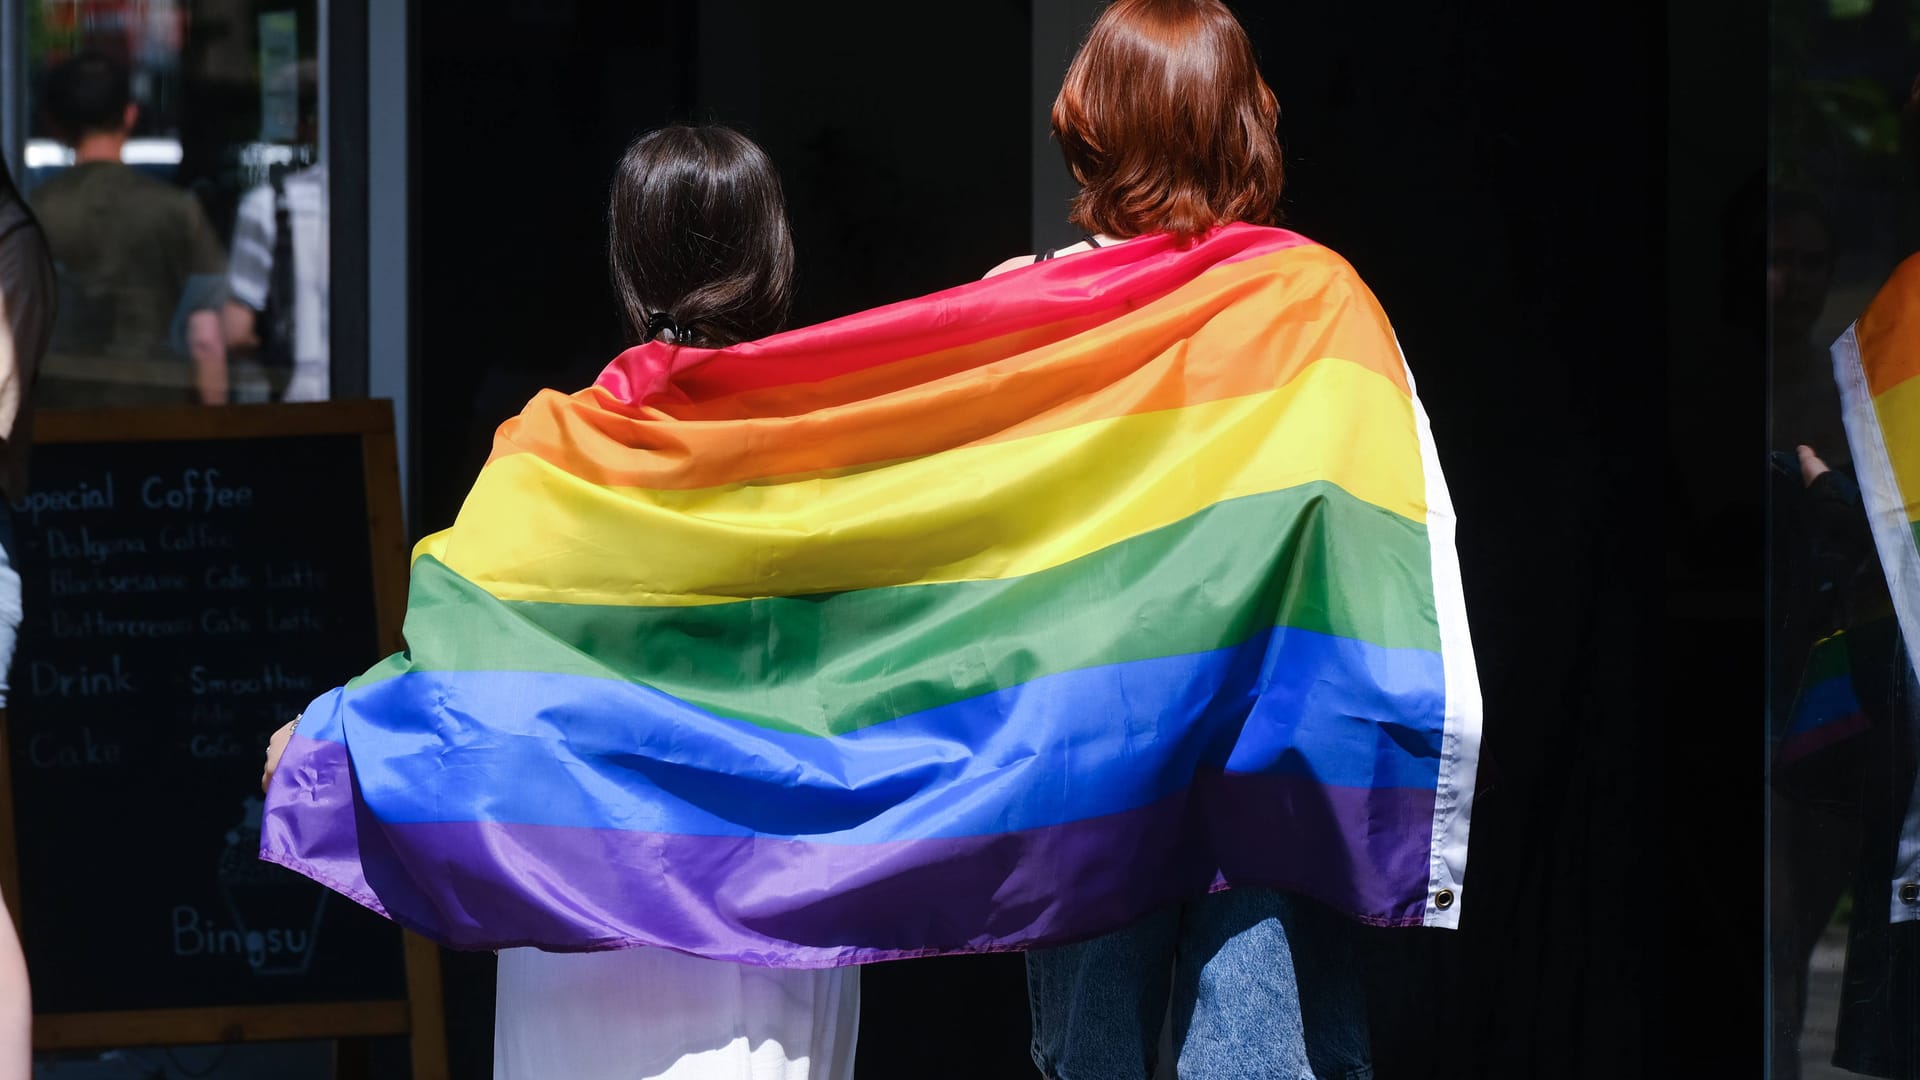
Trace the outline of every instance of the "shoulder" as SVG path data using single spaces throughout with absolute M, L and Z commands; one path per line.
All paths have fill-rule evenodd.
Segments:
M 103 197 L 109 195 L 125 213 L 157 220 L 175 219 L 191 223 L 196 217 L 204 217 L 204 211 L 198 198 L 189 191 L 130 166 L 116 165 L 102 172 L 100 186 Z
M 1894 326 L 1912 326 L 1920 314 L 1920 253 L 1906 257 L 1890 274 L 1860 317 L 1857 324 L 1863 341 Z M 1902 331 L 1902 338 L 1912 331 Z
M 1920 252 L 1907 257 L 1894 269 L 1887 282 L 1886 287 L 1908 293 L 1920 291 Z
M 990 278 L 1022 266 L 1034 264 L 1036 257 L 1030 254 L 1008 259 L 997 265 L 988 271 L 982 278 Z
M 236 211 L 237 218 L 244 222 L 264 225 L 270 228 L 273 220 L 273 193 L 270 185 L 260 184 L 251 188 L 242 196 Z
M 325 164 L 315 164 L 292 172 L 285 178 L 285 185 L 290 193 L 323 193 L 327 177 Z
M 64 203 L 75 197 L 75 177 L 71 170 L 64 170 L 36 184 L 26 199 L 37 213 L 44 213 L 50 208 L 57 209 Z
M 102 167 L 101 177 L 105 183 L 120 189 L 123 195 L 159 203 L 179 204 L 183 200 L 192 200 L 193 196 L 186 190 L 132 166 L 121 164 L 110 164 Z
M 1030 254 L 1011 258 L 993 268 L 984 277 L 991 277 L 1023 266 L 1035 264 L 1039 258 L 1035 255 Z M 1094 249 L 1087 243 L 1083 241 L 1052 250 L 1055 259 L 1086 252 Z
M 1295 275 L 1305 275 L 1307 281 L 1315 281 L 1324 289 L 1342 292 L 1355 292 L 1371 296 L 1371 290 L 1362 274 L 1347 258 L 1332 248 L 1292 231 L 1268 226 L 1236 226 L 1255 245 L 1258 252 L 1273 266 Z

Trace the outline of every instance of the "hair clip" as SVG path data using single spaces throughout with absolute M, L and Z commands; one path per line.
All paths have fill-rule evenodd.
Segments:
M 671 315 L 664 312 L 647 314 L 645 322 L 646 335 L 649 341 L 657 339 L 664 331 L 668 336 L 664 339 L 669 343 L 680 343 L 684 337 L 683 332 Z

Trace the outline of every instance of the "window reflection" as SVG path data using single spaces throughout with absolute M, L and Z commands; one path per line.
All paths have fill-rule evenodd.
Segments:
M 43 408 L 278 401 L 323 400 L 329 396 L 327 179 L 319 157 L 321 96 L 315 0 L 278 3 L 253 0 L 40 0 L 27 6 L 31 128 L 23 186 L 46 228 L 61 283 L 59 318 L 36 396 Z
M 1911 641 L 1920 630 L 1920 356 L 1920 234 L 1920 5 L 1873 0 L 1783 0 L 1775 4 L 1768 270 L 1771 499 L 1769 667 L 1772 744 L 1768 889 L 1773 1077 L 1920 1076 L 1920 849 L 1920 795 L 1915 786 L 1920 717 Z

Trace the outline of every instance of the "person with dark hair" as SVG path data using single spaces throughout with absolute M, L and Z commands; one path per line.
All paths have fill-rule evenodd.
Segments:
M 1802 932 L 1784 947 L 1807 948 L 1804 930 L 1833 909 L 1831 881 L 1810 881 L 1811 871 L 1851 854 L 1852 904 L 1832 1063 L 1848 1071 L 1889 1078 L 1920 1078 L 1920 811 L 1920 545 L 1920 488 L 1910 464 L 1920 458 L 1920 364 L 1920 254 L 1906 256 L 1831 350 L 1825 384 L 1815 390 L 1793 382 L 1797 323 L 1780 314 L 1777 259 L 1769 280 L 1776 302 L 1774 355 L 1777 377 L 1774 455 L 1793 442 L 1804 494 L 1792 501 L 1776 499 L 1776 532 L 1798 528 L 1792 555 L 1812 570 L 1775 587 L 1798 612 L 1810 611 L 1845 644 L 1846 672 L 1836 682 L 1846 693 L 1846 710 L 1855 713 L 1857 734 L 1831 740 L 1790 772 L 1775 765 L 1775 835 L 1783 822 L 1799 829 L 1774 842 L 1775 879 L 1798 870 L 1800 893 L 1783 899 L 1806 911 Z M 1778 1075 L 1798 1076 L 1794 1040 L 1805 1011 L 1805 991 L 1789 986 L 1775 1005 L 1776 1041 Z M 1781 416 L 1794 417 L 1807 396 L 1842 419 L 1843 431 L 1823 445 L 1781 426 Z M 1911 195 L 1920 188 L 1920 77 L 1909 88 L 1901 129 Z M 1804 213 L 1804 198 L 1776 198 L 1774 251 L 1794 243 L 1793 213 Z M 1800 823 L 1812 816 L 1825 819 L 1818 833 Z
M 604 952 L 550 953 L 529 947 L 499 953 L 494 1075 L 501 1080 L 520 1078 L 707 1080 L 850 1080 L 858 1019 L 858 968 L 782 969 L 704 959 L 661 948 L 633 947 Z M 794 256 L 781 185 L 772 164 L 758 145 L 728 128 L 711 126 L 662 128 L 637 139 L 623 155 L 610 189 L 608 266 L 634 342 L 715 349 L 763 337 L 781 329 L 791 304 Z M 267 784 L 299 720 L 274 735 L 262 784 Z
M 1047 1080 L 1144 1080 L 1173 1063 L 1159 1061 L 1162 1026 L 1170 1016 L 1178 1075 L 1223 1080 L 1259 1077 L 1370 1077 L 1371 1058 L 1353 928 L 1310 899 L 1248 884 L 1162 910 L 1125 929 L 1079 944 L 1027 953 L 1033 1024 L 1032 1057 Z M 1051 126 L 1079 188 L 1069 219 L 1085 233 L 1081 243 L 1003 262 L 987 276 L 1160 233 L 1191 239 L 1232 223 L 1276 224 L 1284 174 L 1277 132 L 1278 104 L 1260 74 L 1251 43 L 1233 13 L 1217 0 L 1116 0 L 1100 16 L 1070 66 L 1051 113 Z
M 792 304 L 793 248 L 777 174 L 757 146 L 728 128 L 707 126 L 665 128 L 639 139 L 627 150 L 610 189 L 608 266 L 632 339 L 716 348 L 765 336 L 784 324 Z
M 52 261 L 41 229 L 13 182 L 4 159 L 0 156 L 0 716 L 4 716 L 10 667 L 22 611 L 20 578 L 14 567 L 14 546 L 8 504 L 25 495 L 36 375 L 51 335 L 55 311 L 56 285 Z M 27 1080 L 31 1072 L 31 1008 L 27 969 L 11 917 L 0 901 L 0 1080 Z
M 221 321 L 225 256 L 197 198 L 123 164 L 121 154 L 140 117 L 124 64 L 100 53 L 82 53 L 55 66 L 46 77 L 43 100 L 48 125 L 74 152 L 74 164 L 37 188 L 32 198 L 59 269 L 63 300 L 41 389 L 41 404 L 60 407 L 225 402 L 227 398 L 226 350 Z
M 703 959 L 656 947 L 562 955 L 522 948 L 500 952 L 496 1029 L 496 1077 L 650 1078 L 689 1080 L 850 1080 L 858 1020 L 859 968 L 781 969 Z M 618 165 L 610 190 L 608 264 L 632 341 L 717 349 L 766 336 L 782 328 L 791 306 L 794 254 L 779 175 L 758 145 L 729 128 L 709 125 L 664 127 L 636 139 Z
M 1835 259 L 1831 224 L 1818 199 L 1805 191 L 1776 191 L 1766 214 L 1753 207 L 1753 219 L 1767 225 L 1767 294 L 1773 406 L 1771 412 L 1771 624 L 1769 628 L 1770 732 L 1775 745 L 1770 792 L 1769 981 L 1773 1002 L 1772 1073 L 1787 1080 L 1799 1076 L 1799 1038 L 1806 1019 L 1810 957 L 1850 882 L 1860 851 L 1862 796 L 1885 757 L 1873 750 L 1863 714 L 1849 707 L 1812 713 L 1809 679 L 1831 668 L 1838 653 L 1853 654 L 1875 635 L 1855 619 L 1859 577 L 1877 570 L 1851 472 L 1839 394 L 1826 348 L 1814 342 L 1815 326 L 1825 307 Z

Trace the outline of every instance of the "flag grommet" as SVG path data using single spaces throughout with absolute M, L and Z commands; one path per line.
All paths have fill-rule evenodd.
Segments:
M 1449 889 L 1442 889 L 1434 895 L 1434 904 L 1440 910 L 1446 910 L 1451 908 L 1455 899 L 1453 891 Z
M 1920 902 L 1920 883 L 1906 882 L 1901 885 L 1899 892 L 1900 899 L 1903 903 L 1911 905 Z

